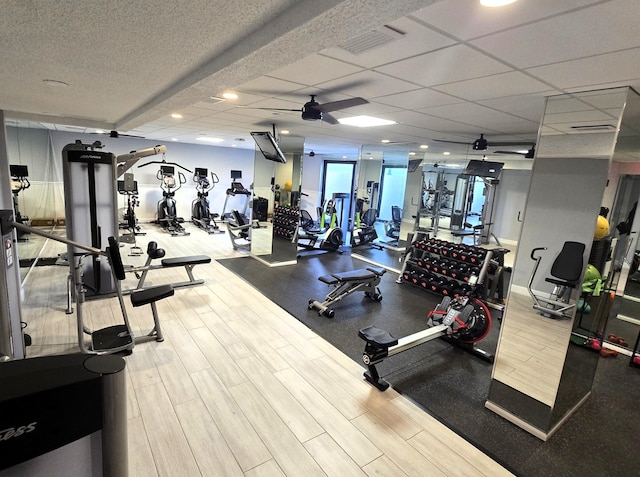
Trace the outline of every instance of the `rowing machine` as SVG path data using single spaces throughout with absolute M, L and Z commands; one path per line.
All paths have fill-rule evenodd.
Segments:
M 453 299 L 446 295 L 440 304 L 428 314 L 427 328 L 421 331 L 402 338 L 396 338 L 385 330 L 372 326 L 360 330 L 358 336 L 366 342 L 362 358 L 368 369 L 364 374 L 365 379 L 379 390 L 384 392 L 390 384 L 380 377 L 376 365 L 389 357 L 437 338 L 443 338 L 488 361 L 493 363 L 493 356 L 478 348 L 473 344 L 483 339 L 488 333 L 491 325 L 491 315 L 485 304 L 479 299 L 466 296 L 458 296 Z

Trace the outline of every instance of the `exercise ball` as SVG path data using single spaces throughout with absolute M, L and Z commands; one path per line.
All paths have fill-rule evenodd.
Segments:
M 586 268 L 582 284 L 582 291 L 586 293 L 590 293 L 595 296 L 599 296 L 602 285 L 602 277 L 600 273 L 596 267 L 589 263 Z
M 599 214 L 597 221 L 596 228 L 594 234 L 594 240 L 600 240 L 607 236 L 609 232 L 609 223 L 607 219 Z
M 601 279 L 602 278 L 600 273 L 596 267 L 591 264 L 588 264 L 585 273 L 583 281 L 586 282 L 597 280 Z
M 293 190 L 292 189 L 292 180 L 287 180 L 284 185 L 284 190 L 289 191 Z

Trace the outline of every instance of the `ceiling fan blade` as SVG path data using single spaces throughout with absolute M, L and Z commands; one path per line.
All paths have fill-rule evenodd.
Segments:
M 472 145 L 472 143 L 471 142 L 453 141 L 445 140 L 433 139 L 434 142 L 439 142 L 453 144 Z
M 354 98 L 326 103 L 314 107 L 314 108 L 324 113 L 339 110 L 361 105 L 369 103 L 366 99 L 359 97 Z
M 111 138 L 128 137 L 139 138 L 145 139 L 145 137 L 144 136 L 128 134 L 121 133 L 116 130 L 112 130 L 108 132 L 93 132 L 89 134 L 95 134 L 106 135 L 110 137 Z
M 253 107 L 239 106 L 235 106 L 238 108 L 244 109 L 259 110 L 276 111 L 297 112 L 302 112 L 302 110 L 301 109 L 297 109 L 277 108 L 259 108 Z
M 495 147 L 516 146 L 530 146 L 535 145 L 535 141 L 528 141 L 524 140 L 522 141 L 516 141 L 500 142 L 488 141 L 489 146 Z
M 322 115 L 322 121 L 323 121 L 332 125 L 339 124 L 339 122 L 336 118 L 331 115 L 327 113 L 323 112 Z

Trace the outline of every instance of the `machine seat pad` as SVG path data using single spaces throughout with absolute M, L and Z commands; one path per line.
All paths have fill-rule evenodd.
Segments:
M 165 285 L 161 285 L 135 292 L 130 295 L 132 305 L 135 307 L 146 305 L 167 297 L 174 295 L 174 290 L 172 284 L 167 284 Z
M 388 331 L 378 328 L 374 326 L 370 326 L 359 330 L 358 337 L 364 340 L 368 343 L 376 345 L 382 348 L 387 348 L 398 344 L 398 339 L 392 336 Z
M 555 285 L 571 287 L 569 288 L 575 288 L 576 284 L 576 283 L 556 279 L 548 277 L 544 280 Z
M 477 233 L 476 231 L 464 230 L 460 230 L 458 231 L 451 231 L 451 235 L 455 237 L 466 237 L 476 235 Z
M 212 262 L 210 256 L 200 255 L 196 255 L 192 256 L 179 257 L 163 259 L 161 263 L 163 267 L 175 267 L 191 265 L 203 264 Z
M 360 269 L 336 273 L 332 276 L 341 282 L 362 281 L 375 278 L 376 276 L 380 276 L 384 272 L 380 273 L 374 269 L 369 268 L 365 269 Z

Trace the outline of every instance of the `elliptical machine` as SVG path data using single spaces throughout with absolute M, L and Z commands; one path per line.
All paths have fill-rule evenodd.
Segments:
M 180 171 L 178 171 L 178 179 L 176 182 L 175 171 L 175 166 L 188 172 L 193 173 L 189 169 L 172 162 L 171 163 L 164 161 L 152 161 L 137 167 L 143 167 L 147 165 L 157 163 L 161 164 L 159 169 L 156 174 L 156 178 L 160 181 L 160 186 L 162 191 L 163 197 L 157 204 L 157 219 L 153 223 L 159 224 L 168 232 L 173 236 L 187 236 L 190 234 L 180 225 L 185 222 L 182 217 L 177 216 L 175 193 L 187 181 L 185 175 Z
M 208 177 L 208 170 L 205 168 L 195 168 L 195 172 L 192 180 L 196 183 L 197 197 L 192 203 L 192 222 L 200 228 L 210 234 L 219 233 L 225 233 L 219 227 L 214 219 L 220 216 L 216 213 L 211 213 L 209 207 L 208 192 L 214 188 L 215 184 L 219 182 L 218 176 L 213 172 L 210 173 L 211 181 Z

